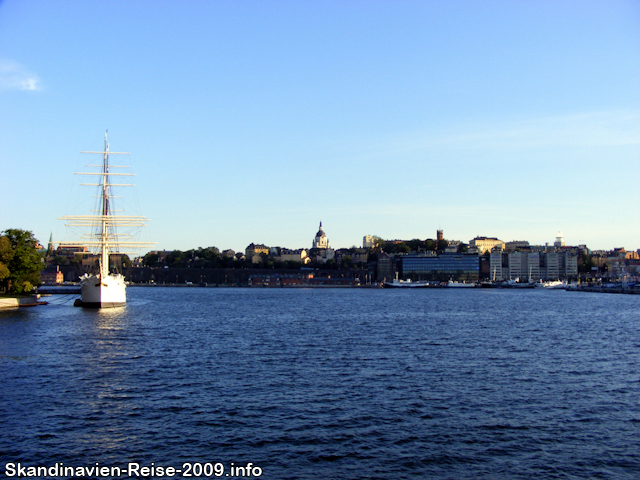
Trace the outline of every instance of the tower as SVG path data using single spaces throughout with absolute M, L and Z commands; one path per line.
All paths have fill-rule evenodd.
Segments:
M 54 245 L 52 237 L 52 233 L 51 232 L 50 237 L 47 250 L 49 252 L 53 252 L 55 249 L 55 245 Z
M 313 248 L 324 249 L 329 249 L 329 242 L 324 231 L 323 232 L 322 222 L 320 221 L 319 229 L 313 241 Z

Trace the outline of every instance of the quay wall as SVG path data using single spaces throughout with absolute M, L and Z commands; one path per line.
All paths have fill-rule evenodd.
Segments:
M 149 283 L 154 282 L 158 285 L 167 284 L 173 285 L 191 283 L 195 285 L 203 284 L 214 285 L 248 285 L 251 276 L 260 275 L 291 275 L 312 274 L 314 278 L 322 277 L 341 278 L 359 278 L 361 283 L 365 282 L 366 272 L 361 270 L 311 270 L 289 269 L 225 269 L 203 268 L 163 268 L 141 267 L 129 267 L 123 271 L 126 281 L 134 283 Z
M 27 306 L 33 306 L 45 303 L 39 301 L 39 295 L 31 295 L 33 296 L 13 298 L 9 297 L 5 298 L 0 298 L 0 309 L 5 309 L 22 307 Z

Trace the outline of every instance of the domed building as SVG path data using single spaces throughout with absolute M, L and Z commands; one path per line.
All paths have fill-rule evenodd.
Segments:
M 313 241 L 313 248 L 324 249 L 329 249 L 330 247 L 328 239 L 324 231 L 323 232 L 322 222 L 320 221 L 319 229 Z

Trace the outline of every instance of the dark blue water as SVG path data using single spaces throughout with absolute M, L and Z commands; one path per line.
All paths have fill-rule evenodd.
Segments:
M 538 290 L 525 291 L 446 289 L 411 291 L 364 289 L 221 289 L 215 288 L 129 288 L 130 301 L 126 308 L 96 311 L 57 305 L 0 312 L 0 476 L 5 477 L 7 462 L 49 467 L 60 461 L 69 466 L 124 466 L 129 462 L 180 468 L 184 462 L 217 463 L 226 469 L 251 463 L 260 467 L 263 479 L 517 479 L 640 478 L 640 296 L 614 295 Z

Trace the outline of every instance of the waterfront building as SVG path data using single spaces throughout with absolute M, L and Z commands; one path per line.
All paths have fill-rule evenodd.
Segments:
M 344 258 L 348 257 L 352 263 L 366 263 L 368 260 L 368 251 L 364 249 L 350 248 L 352 249 L 339 249 L 335 251 L 334 259 L 338 262 L 341 262 Z
M 329 249 L 330 247 L 328 239 L 324 231 L 323 232 L 322 222 L 320 221 L 319 229 L 313 241 L 313 248 L 322 249 Z
M 504 250 L 505 246 L 504 242 L 496 238 L 490 237 L 476 237 L 469 242 L 470 249 L 477 249 L 478 253 L 482 254 L 486 252 L 491 252 L 494 248 L 498 247 L 500 250 Z
M 505 275 L 503 269 L 503 256 L 502 252 L 498 250 L 495 250 L 490 253 L 490 264 L 489 268 L 490 270 L 489 274 L 492 281 L 500 281 L 505 279 Z
M 507 254 L 508 262 L 508 278 L 511 280 L 518 280 L 522 278 L 523 272 L 522 252 L 511 252 Z
M 523 258 L 526 263 L 525 273 L 526 275 L 526 279 L 530 282 L 536 282 L 541 279 L 540 264 L 540 256 L 538 252 L 530 252 L 528 253 L 523 253 Z
M 578 275 L 578 256 L 570 250 L 559 252 L 551 251 L 543 252 L 537 251 L 503 252 L 494 249 L 489 256 L 489 279 L 498 281 L 506 279 L 536 282 L 540 280 L 556 280 L 560 278 L 571 278 Z M 606 263 L 603 258 L 593 257 L 594 263 L 601 267 Z
M 437 230 L 436 241 L 440 241 L 444 239 L 444 237 L 443 230 Z
M 444 253 L 439 255 L 422 255 L 412 254 L 401 257 L 402 271 L 404 279 L 411 278 L 417 280 L 437 280 L 444 281 L 448 280 L 469 281 L 467 282 L 477 281 L 479 277 L 479 259 L 478 255 L 472 254 L 460 254 Z
M 254 287 L 293 287 L 308 286 L 310 278 L 313 278 L 313 274 L 309 273 L 287 274 L 269 272 L 271 273 L 260 273 L 251 275 L 248 280 L 248 285 Z
M 559 253 L 555 252 L 548 252 L 544 255 L 545 267 L 545 278 L 549 280 L 554 280 L 559 279 L 560 275 L 560 262 Z
M 564 260 L 563 265 L 564 269 L 563 273 L 566 278 L 574 277 L 578 275 L 578 256 L 568 253 L 570 252 L 565 252 L 563 256 Z
M 379 254 L 376 267 L 376 278 L 378 282 L 393 281 L 395 278 L 395 270 L 393 266 L 393 261 L 389 254 L 385 252 Z

